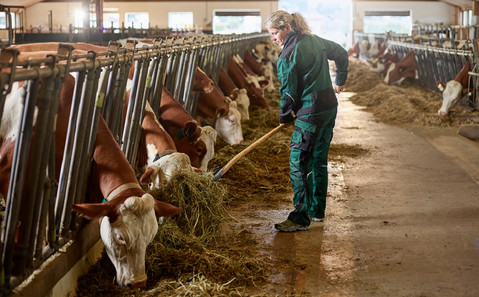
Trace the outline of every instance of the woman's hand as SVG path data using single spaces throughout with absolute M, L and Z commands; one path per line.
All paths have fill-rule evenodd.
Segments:
M 345 87 L 344 85 L 342 86 L 340 86 L 334 85 L 334 89 L 337 94 L 342 93 L 340 92 L 344 91 Z

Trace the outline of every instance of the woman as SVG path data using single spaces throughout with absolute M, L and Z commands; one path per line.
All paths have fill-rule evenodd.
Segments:
M 294 129 L 291 139 L 290 170 L 290 178 L 294 194 L 293 201 L 295 208 L 284 222 L 274 225 L 277 230 L 285 232 L 303 231 L 308 230 L 311 221 L 323 221 L 325 213 L 328 178 L 327 167 L 329 148 L 333 135 L 338 103 L 335 93 L 343 91 L 347 76 L 348 60 L 347 52 L 337 43 L 319 37 L 313 34 L 303 17 L 297 13 L 291 14 L 285 11 L 280 10 L 272 13 L 266 21 L 265 25 L 271 35 L 272 41 L 283 47 L 277 63 L 278 77 L 282 85 L 280 88 L 281 98 L 279 117 L 279 123 L 294 123 Z M 336 78 L 333 86 L 330 75 L 328 60 L 333 60 L 336 64 Z

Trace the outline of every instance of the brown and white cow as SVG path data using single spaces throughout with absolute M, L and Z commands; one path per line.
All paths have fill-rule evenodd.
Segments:
M 279 46 L 275 43 L 270 40 L 272 39 L 267 39 L 269 40 L 258 42 L 252 50 L 252 52 L 258 61 L 264 65 L 267 64 L 264 62 L 269 62 L 276 65 L 279 55 L 281 51 L 281 47 Z
M 249 111 L 250 101 L 247 92 L 244 88 L 239 89 L 223 68 L 220 68 L 220 72 L 218 84 L 222 92 L 230 99 L 236 102 L 238 110 L 241 116 L 241 120 L 249 120 Z
M 468 84 L 469 74 L 468 74 L 471 69 L 469 61 L 467 61 L 453 80 L 448 81 L 447 83 L 441 82 L 437 82 L 437 86 L 442 92 L 443 98 L 441 107 L 438 111 L 438 115 L 444 117 L 449 113 L 450 109 L 454 107 L 464 95 L 468 93 Z
M 266 61 L 262 63 L 254 57 L 250 50 L 245 50 L 244 63 L 257 75 L 266 79 L 268 83 L 264 89 L 268 92 L 272 92 L 276 90 L 273 83 L 274 79 L 274 70 L 273 66 L 271 62 Z
M 264 98 L 263 88 L 268 84 L 268 80 L 258 80 L 258 77 L 246 72 L 245 68 L 237 62 L 237 57 L 231 57 L 229 61 L 228 74 L 234 82 L 238 87 L 246 89 L 248 96 L 250 100 L 251 104 L 271 111 L 271 108 Z
M 415 63 L 415 58 L 414 53 L 412 50 L 397 63 L 391 63 L 388 70 L 384 80 L 388 84 L 401 84 L 405 79 L 409 78 L 413 79 L 417 78 L 417 73 Z
M 359 57 L 360 49 L 359 43 L 360 42 L 356 41 L 353 46 L 349 49 L 348 50 L 348 56 L 355 57 L 353 58 L 357 58 Z
M 101 116 L 99 122 L 93 158 L 93 162 L 88 184 L 88 198 L 90 203 L 74 204 L 73 209 L 92 219 L 101 218 L 101 237 L 108 255 L 116 269 L 116 281 L 120 286 L 144 287 L 146 283 L 145 262 L 146 247 L 154 237 L 158 229 L 158 217 L 178 214 L 183 210 L 168 203 L 158 201 L 141 189 L 134 171 L 112 135 Z M 5 198 L 7 194 L 15 142 L 20 123 L 21 107 L 26 90 L 17 87 L 7 96 L 5 112 L 2 118 L 0 146 L 0 189 L 1 193 Z M 55 134 L 55 176 L 58 181 L 67 131 L 67 126 L 75 82 L 73 76 L 69 75 L 61 90 Z M 108 199 L 107 203 L 99 203 L 104 198 Z
M 155 199 L 141 188 L 138 182 L 134 171 L 115 140 L 102 117 L 100 117 L 94 154 L 92 172 L 89 186 L 90 190 L 90 198 L 97 197 L 101 198 L 105 197 L 107 201 L 103 203 L 92 203 L 74 204 L 73 209 L 90 219 L 101 219 L 100 226 L 100 234 L 106 251 L 116 270 L 116 283 L 122 286 L 142 287 L 146 285 L 145 259 L 146 248 L 155 236 L 158 230 L 158 217 L 175 215 L 181 213 L 182 209 Z
M 151 189 L 157 188 L 163 183 L 179 172 L 188 171 L 192 171 L 193 169 L 190 163 L 190 158 L 184 153 L 177 152 L 176 147 L 173 140 L 160 123 L 147 100 L 144 113 L 145 112 L 142 123 L 142 139 L 138 151 L 138 161 L 144 172 L 139 180 L 143 184 L 149 184 Z
M 207 165 L 214 155 L 214 146 L 217 136 L 215 129 L 209 126 L 202 127 L 171 94 L 164 86 L 162 92 L 159 116 L 160 122 L 168 133 L 172 138 L 175 144 L 177 151 L 187 154 L 190 159 L 191 165 L 203 171 L 207 171 Z
M 204 73 L 201 69 L 197 68 L 195 78 L 200 76 L 202 80 L 210 79 L 213 86 L 211 90 L 207 92 L 201 91 L 197 104 L 197 116 L 206 120 L 209 124 L 214 125 L 216 131 L 219 137 L 221 138 L 231 145 L 239 144 L 243 142 L 243 136 L 241 124 L 241 115 L 238 110 L 236 102 L 227 100 L 218 85 Z

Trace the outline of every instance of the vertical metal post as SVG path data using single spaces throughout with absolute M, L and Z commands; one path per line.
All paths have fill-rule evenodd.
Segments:
M 22 201 L 23 190 L 27 165 L 29 148 L 30 148 L 34 113 L 39 89 L 39 77 L 27 83 L 28 90 L 26 94 L 24 110 L 20 119 L 21 124 L 15 146 L 15 151 L 12 164 L 9 187 L 9 191 L 6 202 L 5 219 L 5 223 L 1 242 L 4 244 L 2 252 L 2 260 L 3 264 L 1 273 L 4 277 L 4 286 L 9 284 L 12 271 L 12 266 L 13 254 L 15 243 L 15 237 L 17 230 L 20 209 Z

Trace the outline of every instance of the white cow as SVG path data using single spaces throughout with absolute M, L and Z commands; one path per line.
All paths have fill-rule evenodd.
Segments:
M 437 83 L 438 88 L 442 91 L 443 95 L 442 107 L 438 111 L 438 115 L 444 117 L 449 113 L 450 109 L 454 107 L 459 101 L 463 96 L 464 92 L 467 93 L 469 73 L 470 69 L 470 64 L 468 60 L 453 80 L 449 81 L 445 84 L 442 82 Z

